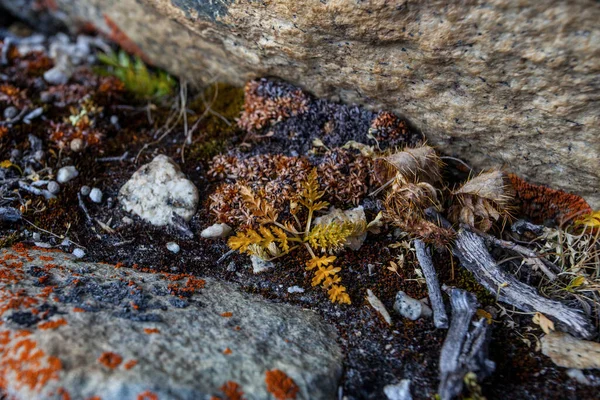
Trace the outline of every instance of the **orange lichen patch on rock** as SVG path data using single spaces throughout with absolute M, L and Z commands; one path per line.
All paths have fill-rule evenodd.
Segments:
M 240 385 L 233 381 L 228 381 L 219 389 L 223 392 L 224 396 L 218 396 L 220 397 L 215 396 L 211 397 L 211 400 L 244 400 L 243 393 Z
M 144 332 L 147 334 L 156 334 L 160 333 L 159 329 L 155 328 L 144 328 Z
M 283 371 L 276 369 L 265 372 L 265 380 L 267 387 L 267 391 L 273 395 L 278 400 L 288 400 L 295 399 L 299 388 L 291 378 L 286 375 Z
M 43 261 L 53 261 L 54 259 L 53 257 L 49 256 L 39 256 L 38 258 Z
M 120 355 L 113 352 L 105 352 L 98 358 L 98 362 L 111 369 L 115 369 L 116 368 L 120 365 L 123 359 Z
M 74 312 L 78 313 L 85 312 L 85 309 L 79 307 L 75 307 L 71 310 Z
M 232 350 L 231 349 L 227 347 L 223 352 L 223 354 L 228 355 L 232 353 Z
M 56 394 L 63 400 L 71 400 L 71 397 L 68 391 L 65 389 L 61 387 L 59 389 L 58 387 Z
M 298 115 L 307 111 L 309 99 L 300 89 L 291 90 L 287 93 L 282 93 L 278 91 L 274 91 L 270 93 L 265 89 L 264 80 L 248 81 L 244 89 L 244 110 L 238 121 L 238 126 L 245 130 L 258 130 L 270 124 L 292 116 Z
M 43 330 L 54 329 L 64 325 L 67 325 L 67 321 L 63 318 L 53 321 L 49 321 L 38 324 L 38 328 Z
M 95 396 L 91 397 L 85 400 L 102 400 L 100 396 Z
M 206 282 L 203 279 L 197 278 L 188 274 L 181 274 L 175 275 L 169 274 L 165 274 L 166 278 L 170 280 L 178 280 L 187 277 L 187 280 L 184 286 L 177 284 L 169 284 L 168 288 L 171 294 L 176 296 L 183 297 L 188 297 L 194 294 L 196 290 L 200 289 L 204 287 Z M 175 278 L 180 276 L 180 278 L 175 279 Z
M 31 339 L 16 335 L 11 339 L 11 331 L 0 332 L 0 389 L 6 389 L 9 381 L 14 389 L 26 386 L 31 390 L 38 391 L 46 385 L 48 381 L 58 379 L 58 374 L 62 367 L 60 360 L 56 357 L 52 356 L 47 356 L 43 350 L 37 348 L 37 343 Z
M 138 361 L 136 360 L 129 360 L 123 365 L 124 369 L 129 370 L 131 369 L 138 364 Z
M 150 60 L 143 52 L 140 47 L 123 32 L 119 27 L 108 15 L 104 14 L 103 16 L 105 21 L 107 25 L 110 30 L 109 39 L 113 41 L 119 45 L 122 49 L 131 54 L 140 57 L 145 63 L 151 64 Z
M 542 223 L 547 220 L 554 220 L 559 224 L 565 223 L 582 215 L 591 213 L 593 211 L 589 205 L 582 197 L 559 190 L 552 189 L 544 186 L 531 184 L 513 174 L 509 174 L 509 178 L 514 189 L 516 198 L 523 213 L 534 222 L 538 223 Z
M 48 298 L 53 291 L 55 287 L 53 286 L 47 286 L 43 288 L 38 296 L 42 298 Z
M 223 317 L 228 318 L 232 317 L 233 313 L 231 312 L 225 312 L 221 314 L 219 314 Z
M 141 393 L 137 396 L 137 400 L 157 400 L 159 399 L 157 395 L 154 393 L 150 391 L 146 391 Z

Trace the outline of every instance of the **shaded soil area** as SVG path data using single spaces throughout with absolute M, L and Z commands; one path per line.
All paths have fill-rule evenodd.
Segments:
M 384 386 L 409 378 L 414 399 L 433 398 L 437 390 L 439 353 L 447 331 L 435 329 L 430 319 L 409 321 L 392 312 L 395 295 L 401 289 L 414 298 L 427 297 L 427 289 L 417 273 L 414 253 L 406 250 L 404 267 L 395 272 L 386 268 L 401 252 L 388 246 L 406 240 L 391 228 L 378 235 L 370 235 L 359 251 L 345 250 L 338 259 L 343 269 L 343 281 L 353 302 L 350 306 L 330 303 L 324 290 L 311 287 L 312 274 L 305 271 L 306 253 L 297 253 L 278 260 L 272 270 L 254 275 L 247 256 L 235 254 L 222 258 L 229 250 L 225 240 L 200 239 L 199 233 L 217 220 L 209 209 L 209 197 L 224 180 L 208 176 L 212 158 L 219 154 L 235 155 L 242 159 L 268 153 L 307 157 L 314 166 L 320 163 L 325 151 L 313 141 L 320 139 L 326 148 L 339 147 L 350 141 L 380 146 L 381 150 L 411 145 L 422 139 L 421 134 L 399 119 L 353 106 L 347 106 L 314 99 L 294 88 L 264 81 L 254 89 L 257 98 L 291 98 L 291 103 L 265 105 L 274 113 L 263 118 L 249 113 L 238 123 L 244 104 L 243 89 L 216 85 L 198 93 L 188 105 L 188 130 L 192 130 L 192 142 L 184 146 L 186 134 L 182 120 L 158 142 L 156 132 L 163 132 L 180 110 L 169 103 L 138 101 L 112 77 L 99 77 L 87 67 L 80 67 L 66 85 L 51 86 L 41 76 L 54 62 L 42 52 L 21 56 L 14 50 L 8 50 L 9 62 L 0 68 L 0 108 L 43 109 L 43 114 L 29 124 L 21 122 L 0 126 L 0 160 L 10 161 L 3 165 L 3 199 L 0 205 L 20 208 L 24 221 L 2 225 L 2 245 L 44 243 L 69 251 L 82 247 L 86 260 L 111 263 L 164 272 L 188 273 L 201 277 L 208 276 L 238 284 L 246 291 L 259 294 L 272 301 L 289 303 L 315 311 L 337 328 L 345 355 L 341 393 L 349 399 L 382 399 Z M 508 328 L 502 316 L 494 322 L 490 356 L 497 365 L 496 372 L 481 384 L 487 398 L 551 399 L 597 399 L 593 389 L 571 381 L 562 369 L 535 350 L 535 339 L 542 331 L 532 325 L 530 316 L 513 315 L 515 328 Z M 119 189 L 140 166 L 152 160 L 156 154 L 165 154 L 176 160 L 188 178 L 197 186 L 201 201 L 198 212 L 187 225 L 195 237 L 187 237 L 185 229 L 156 227 L 122 211 L 117 199 Z M 495 306 L 494 298 L 477 285 L 446 250 L 436 251 L 435 261 L 442 283 L 473 291 L 483 306 Z M 73 164 L 80 176 L 62 185 L 54 200 L 18 188 L 17 181 L 27 176 L 30 182 L 54 178 L 59 167 Z M 389 327 L 365 299 L 367 289 L 371 289 L 393 315 L 393 324 Z M 104 199 L 99 205 L 78 194 L 83 185 L 102 189 Z M 460 164 L 448 160 L 447 181 L 452 182 L 468 174 Z M 92 118 L 86 126 L 75 126 L 68 117 L 79 114 L 84 106 Z M 43 157 L 36 159 L 32 135 L 41 140 Z M 70 145 L 75 138 L 84 142 L 83 150 L 73 151 Z M 166 248 L 168 242 L 177 242 L 181 249 L 176 255 Z M 532 326 L 527 346 L 520 333 Z M 377 204 L 366 210 L 370 221 L 377 212 Z M 290 293 L 286 290 L 295 285 L 306 290 L 302 293 Z M 72 243 L 60 245 L 67 236 Z

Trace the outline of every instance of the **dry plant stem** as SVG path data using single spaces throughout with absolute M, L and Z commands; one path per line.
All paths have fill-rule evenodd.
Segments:
M 595 332 L 592 322 L 581 312 L 571 308 L 558 301 L 547 299 L 539 295 L 535 289 L 519 281 L 512 275 L 501 270 L 487 249 L 483 238 L 463 225 L 459 231 L 455 243 L 454 254 L 459 258 L 461 265 L 471 272 L 479 283 L 492 293 L 497 293 L 499 301 L 505 302 L 523 311 L 530 312 L 539 312 L 558 321 L 560 325 L 570 333 L 580 338 L 589 339 L 594 338 Z
M 476 311 L 478 304 L 474 295 L 461 289 L 452 288 L 448 290 L 450 296 L 452 309 L 452 320 L 440 354 L 440 381 L 438 392 L 442 400 L 449 400 L 459 395 L 462 391 L 464 377 L 469 372 L 475 373 L 479 381 L 495 371 L 495 364 L 487 358 L 488 333 L 489 327 L 484 318 L 473 324 L 474 328 L 470 332 L 471 321 Z
M 556 274 L 549 270 L 541 257 L 533 251 L 529 249 L 512 242 L 502 240 L 485 233 L 479 231 L 475 229 L 472 230 L 486 240 L 502 248 L 513 251 L 520 254 L 525 257 L 524 260 L 529 264 L 538 268 L 545 273 L 549 280 L 553 281 L 557 278 Z M 560 269 L 555 265 L 546 260 L 550 264 L 552 265 L 554 269 L 560 271 Z
M 448 328 L 448 319 L 443 301 L 442 295 L 431 255 L 430 249 L 428 249 L 423 241 L 415 238 L 414 243 L 416 251 L 416 255 L 426 280 L 428 288 L 429 298 L 431 302 L 433 313 L 434 324 L 436 328 L 441 329 Z

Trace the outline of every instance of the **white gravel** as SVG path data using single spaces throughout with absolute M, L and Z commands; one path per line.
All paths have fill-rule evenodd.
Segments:
M 66 166 L 61 168 L 60 168 L 57 173 L 57 179 L 58 183 L 65 183 L 73 179 L 79 175 L 79 173 L 75 167 L 73 166 Z

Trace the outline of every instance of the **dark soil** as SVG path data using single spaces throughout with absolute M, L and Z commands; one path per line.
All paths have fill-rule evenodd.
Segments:
M 44 106 L 44 115 L 31 124 L 17 123 L 0 136 L 0 161 L 11 159 L 11 150 L 20 149 L 21 155 L 12 161 L 22 169 L 28 166 L 37 172 L 48 166 L 54 171 L 65 165 L 75 165 L 80 172 L 79 177 L 63 186 L 57 199 L 49 201 L 5 184 L 1 205 L 20 206 L 26 221 L 5 224 L 0 232 L 4 246 L 23 241 L 33 244 L 31 232 L 40 232 L 42 241 L 60 247 L 61 239 L 47 233 L 68 237 L 86 250 L 86 259 L 160 271 L 189 273 L 237 283 L 246 291 L 259 294 L 272 301 L 292 304 L 315 311 L 337 328 L 345 355 L 342 389 L 347 399 L 383 399 L 383 386 L 411 378 L 411 390 L 415 399 L 433 398 L 437 390 L 439 354 L 446 332 L 435 328 L 429 318 L 411 322 L 393 314 L 392 308 L 396 292 L 401 289 L 417 299 L 428 296 L 426 286 L 416 281 L 414 257 L 409 252 L 405 267 L 396 274 L 386 268 L 399 252 L 387 246 L 397 241 L 391 230 L 368 238 L 360 251 L 345 251 L 339 258 L 345 284 L 352 299 L 352 305 L 331 304 L 322 288 L 311 288 L 311 275 L 304 270 L 305 254 L 292 255 L 279 260 L 274 269 L 258 275 L 253 274 L 246 256 L 235 254 L 217 262 L 229 249 L 224 240 L 210 241 L 199 237 L 199 232 L 216 221 L 207 208 L 207 200 L 218 184 L 209 180 L 206 173 L 212 156 L 227 151 L 244 156 L 268 153 L 284 153 L 290 155 L 308 155 L 314 138 L 321 138 L 328 147 L 338 147 L 350 140 L 371 144 L 366 135 L 376 114 L 359 107 L 312 100 L 306 112 L 255 132 L 244 132 L 234 124 L 242 109 L 243 95 L 241 89 L 218 85 L 219 94 L 212 108 L 214 112 L 198 124 L 192 145 L 186 146 L 183 160 L 181 154 L 184 133 L 181 123 L 160 142 L 151 145 L 140 153 L 145 144 L 156 142 L 153 133 L 165 123 L 170 112 L 168 107 L 158 102 L 150 122 L 145 103 L 120 90 L 107 78 L 99 78 L 86 67 L 80 69 L 66 86 L 51 88 L 39 77 L 52 63 L 41 54 L 22 57 L 12 53 L 9 64 L 0 67 L 0 85 L 9 84 L 19 89 L 19 94 L 0 102 L 0 110 L 12 104 L 18 108 Z M 518 336 L 527 327 L 533 327 L 529 317 L 514 316 L 516 328 L 507 328 L 500 316 L 493 324 L 491 358 L 497 365 L 497 371 L 480 385 L 488 399 L 586 399 L 598 398 L 593 389 L 577 383 L 535 349 L 535 340 L 528 347 Z M 167 154 L 179 163 L 183 171 L 198 187 L 201 200 L 199 210 L 188 225 L 195 237 L 190 238 L 176 228 L 154 227 L 122 211 L 117 200 L 119 189 L 141 165 L 148 162 L 157 154 Z M 91 140 L 84 151 L 76 153 L 69 149 L 68 142 L 52 136 L 52 132 L 68 128 L 66 119 L 87 94 L 103 109 L 94 119 L 93 130 L 103 134 L 98 144 Z M 493 306 L 495 300 L 473 281 L 446 252 L 437 252 L 435 261 L 443 283 L 467 289 L 476 293 L 483 306 Z M 82 185 L 101 188 L 105 199 L 100 205 L 83 198 L 91 219 L 87 219 L 79 204 L 77 193 Z M 393 326 L 388 326 L 365 300 L 367 288 L 373 290 L 393 315 Z M 45 157 L 41 163 L 25 161 L 31 152 L 29 134 L 42 140 Z M 5 182 L 22 177 L 18 168 L 2 168 Z M 196 101 L 187 106 L 197 117 L 205 111 L 203 102 Z M 391 142 L 384 139 L 379 143 L 382 148 L 410 144 L 413 139 Z M 168 251 L 165 244 L 174 240 L 182 247 L 178 255 Z M 51 90 L 57 93 L 52 102 L 41 102 L 42 93 Z M 287 288 L 295 285 L 305 288 L 305 293 L 288 294 Z M 126 153 L 124 161 L 101 161 L 102 157 L 118 157 Z M 97 221 L 110 225 L 114 233 L 105 232 Z M 213 99 L 214 87 L 204 93 L 204 99 Z M 465 172 L 452 167 L 451 176 L 459 176 Z M 127 216 L 134 220 L 130 225 L 122 221 Z M 332 134 L 323 135 L 326 123 Z M 535 327 L 531 332 L 540 337 L 541 331 Z M 118 117 L 118 124 L 110 123 L 113 116 Z M 410 135 L 421 136 L 410 127 Z M 102 92 L 102 83 L 110 86 Z M 196 122 L 191 114 L 190 125 Z M 72 246 L 62 247 L 70 252 Z

